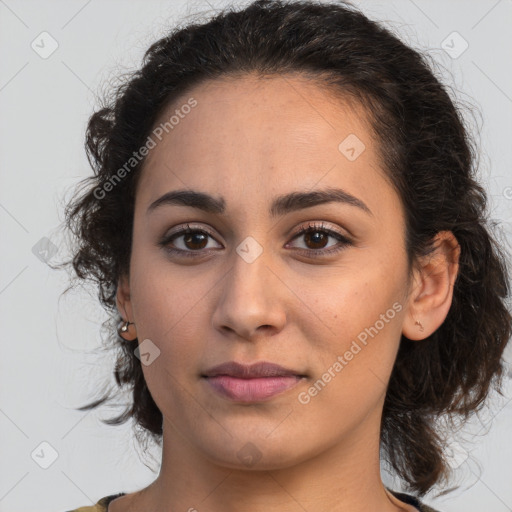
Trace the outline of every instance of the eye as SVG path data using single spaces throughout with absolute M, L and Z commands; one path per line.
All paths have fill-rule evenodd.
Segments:
M 345 246 L 352 245 L 352 242 L 346 237 L 336 231 L 329 229 L 322 223 L 312 223 L 307 226 L 302 228 L 295 234 L 294 239 L 303 238 L 306 244 L 306 250 L 300 249 L 300 252 L 308 256 L 318 257 L 319 256 L 326 256 L 341 251 Z M 326 245 L 328 242 L 329 238 L 338 240 L 338 244 L 336 244 L 329 249 L 325 249 Z
M 294 235 L 293 240 L 303 237 L 306 245 L 306 249 L 298 248 L 299 252 L 309 257 L 316 257 L 327 256 L 340 251 L 347 245 L 353 245 L 350 240 L 338 232 L 328 228 L 322 223 L 313 223 L 303 227 Z M 214 235 L 204 228 L 193 228 L 188 224 L 170 234 L 163 237 L 159 244 L 163 248 L 172 255 L 188 257 L 198 257 L 203 256 L 205 252 L 209 252 L 212 247 L 208 247 L 209 238 L 215 240 Z M 328 249 L 325 249 L 329 239 L 334 239 L 339 242 Z
M 203 249 L 208 249 L 208 239 L 209 237 L 213 239 L 213 235 L 203 228 L 191 228 L 189 224 L 187 224 L 171 234 L 165 236 L 159 243 L 160 246 L 164 247 L 166 251 L 172 254 L 189 257 L 194 257 L 199 255 L 198 252 L 204 252 Z M 170 247 L 171 241 L 173 246 L 180 245 L 183 247 Z M 173 241 L 181 239 L 178 244 Z

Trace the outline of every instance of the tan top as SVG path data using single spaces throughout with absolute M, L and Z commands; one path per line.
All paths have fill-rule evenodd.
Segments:
M 108 505 L 110 502 L 127 493 L 117 493 L 119 494 L 110 495 L 102 498 L 94 505 L 81 507 L 67 512 L 108 512 Z M 390 490 L 391 493 L 397 498 L 405 503 L 413 506 L 417 508 L 419 512 L 438 512 L 425 504 L 421 503 L 418 499 L 410 495 Z

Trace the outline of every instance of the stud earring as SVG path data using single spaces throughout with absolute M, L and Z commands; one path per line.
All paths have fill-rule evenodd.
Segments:
M 129 331 L 129 325 L 136 325 L 132 322 L 126 321 L 122 322 L 118 328 L 118 335 L 126 341 L 131 341 L 124 338 L 123 334 Z
M 419 327 L 419 329 L 422 333 L 424 330 L 424 328 L 422 324 L 420 323 L 422 322 L 416 321 L 415 320 L 415 325 L 418 325 Z

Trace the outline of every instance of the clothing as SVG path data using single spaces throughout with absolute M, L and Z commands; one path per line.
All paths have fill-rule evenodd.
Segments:
M 117 493 L 119 494 L 110 495 L 102 498 L 93 506 L 87 506 L 78 508 L 67 512 L 107 512 L 108 504 L 115 499 L 126 494 L 127 493 Z M 397 498 L 405 503 L 413 506 L 417 508 L 419 512 L 439 512 L 422 503 L 416 498 L 410 495 L 390 490 L 391 493 Z
M 420 502 L 416 497 L 403 493 L 401 493 L 388 489 L 394 496 L 400 500 L 405 503 L 413 506 L 418 509 L 419 512 L 438 512 L 438 511 Z
M 78 508 L 67 512 L 107 512 L 108 504 L 115 499 L 126 494 L 122 492 L 117 494 L 107 496 L 100 499 L 95 505 L 91 506 L 86 506 Z

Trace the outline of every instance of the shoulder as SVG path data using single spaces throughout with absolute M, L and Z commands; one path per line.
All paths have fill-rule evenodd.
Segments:
M 118 497 L 125 495 L 125 493 L 119 493 L 117 494 L 109 495 L 100 499 L 97 503 L 92 506 L 85 506 L 66 512 L 107 512 L 108 506 L 109 503 Z M 418 499 L 408 494 L 391 491 L 395 497 L 408 504 L 415 506 L 419 512 L 440 512 L 422 503 Z
M 117 494 L 109 495 L 102 498 L 95 504 L 91 506 L 86 506 L 77 508 L 66 512 L 107 512 L 108 504 L 116 498 L 121 496 L 126 493 L 119 493 Z
M 419 505 L 419 511 L 422 512 L 440 512 L 420 502 Z

